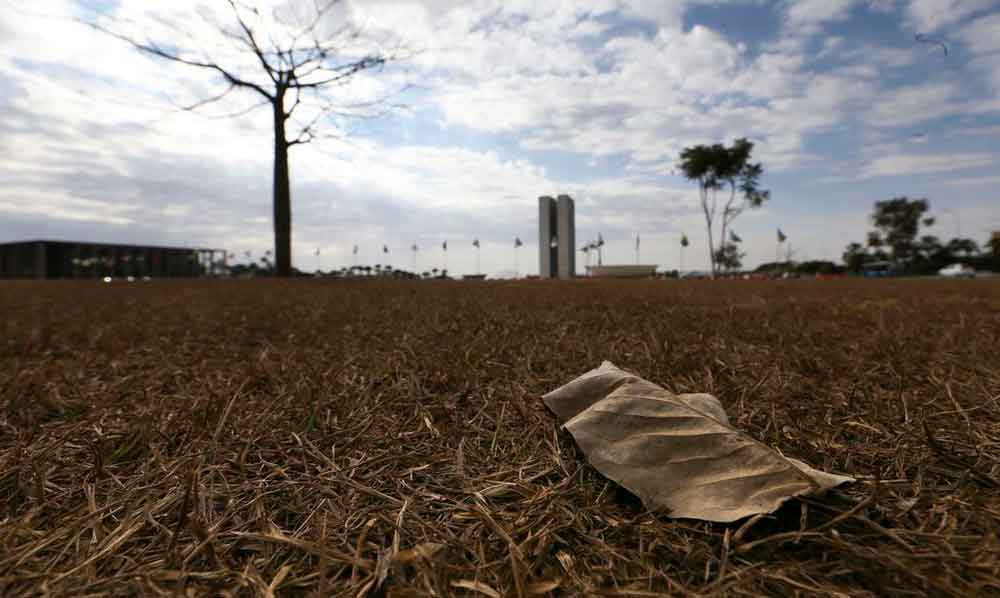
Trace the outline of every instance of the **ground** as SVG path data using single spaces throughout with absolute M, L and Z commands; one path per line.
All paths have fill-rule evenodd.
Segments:
M 116 595 L 581 595 L 974 595 L 1000 592 L 1000 280 L 434 282 L 221 280 L 126 282 L 0 282 L 0 595 Z M 828 496 L 791 501 L 774 516 L 720 526 L 646 511 L 638 500 L 595 472 L 541 402 L 540 396 L 607 360 L 676 392 L 713 392 L 736 425 L 785 454 L 859 481 Z

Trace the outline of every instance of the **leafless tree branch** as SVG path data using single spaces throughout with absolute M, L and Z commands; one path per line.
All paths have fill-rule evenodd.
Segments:
M 245 36 L 244 40 L 245 42 L 258 59 L 263 69 L 274 83 L 278 82 L 275 70 L 266 59 L 257 41 L 252 28 L 247 25 L 239 11 L 239 6 L 236 0 L 228 0 L 238 24 L 243 31 Z
M 264 88 L 255 83 L 240 78 L 215 63 L 205 62 L 185 58 L 177 54 L 166 51 L 152 42 L 143 43 L 93 22 L 89 22 L 85 20 L 79 20 L 79 22 L 101 32 L 123 41 L 143 52 L 174 62 L 194 67 L 216 71 L 229 83 L 234 86 L 252 89 L 270 100 L 275 99 Z

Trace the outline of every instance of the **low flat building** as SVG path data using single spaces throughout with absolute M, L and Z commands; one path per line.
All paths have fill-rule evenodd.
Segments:
M 657 265 L 600 265 L 598 266 L 587 266 L 586 268 L 589 276 L 593 278 L 650 278 L 654 277 L 656 273 Z
M 0 243 L 0 278 L 55 279 L 88 279 L 108 277 L 146 276 L 154 278 L 192 277 L 224 273 L 227 269 L 227 254 L 225 250 L 212 249 L 44 240 L 31 240 L 5 243 Z

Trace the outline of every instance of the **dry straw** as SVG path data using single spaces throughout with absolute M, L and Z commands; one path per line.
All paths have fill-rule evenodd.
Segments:
M 1000 283 L 989 281 L 664 283 L 424 283 L 281 281 L 210 281 L 121 285 L 6 283 L 0 286 L 0 307 L 6 318 L 0 355 L 0 595 L 436 596 L 887 595 L 971 596 L 1000 593 L 1000 357 Z M 721 400 L 735 425 L 777 449 L 828 470 L 851 473 L 859 482 L 826 497 L 792 500 L 776 513 L 724 525 L 673 519 L 650 511 L 586 464 L 539 397 L 606 358 L 676 392 L 711 392 Z

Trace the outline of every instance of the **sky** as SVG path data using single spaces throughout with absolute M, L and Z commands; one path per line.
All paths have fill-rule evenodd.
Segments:
M 337 36 L 349 27 L 359 35 L 337 40 L 345 60 L 377 49 L 400 57 L 383 69 L 365 72 L 324 96 L 339 108 L 319 139 L 290 148 L 294 266 L 306 270 L 378 263 L 421 270 L 446 267 L 455 275 L 476 272 L 475 238 L 481 240 L 480 267 L 484 273 L 538 273 L 537 197 L 567 193 L 576 200 L 577 244 L 603 236 L 605 263 L 635 263 L 637 234 L 640 262 L 665 268 L 707 269 L 706 230 L 696 185 L 678 175 L 679 151 L 691 145 L 750 138 L 772 197 L 762 209 L 744 212 L 734 224 L 750 267 L 775 259 L 778 227 L 788 236 L 794 259 L 839 259 L 847 243 L 864 240 L 874 202 L 902 195 L 928 198 L 938 222 L 929 232 L 945 239 L 958 235 L 984 243 L 1000 219 L 1000 0 L 343 0 L 321 23 L 322 36 Z M 243 262 L 271 248 L 272 117 L 251 92 L 237 92 L 193 112 L 182 108 L 226 90 L 220 78 L 203 70 L 161 61 L 78 22 L 88 19 L 131 35 L 144 35 L 188 56 L 211 58 L 251 79 L 262 75 L 220 30 L 235 27 L 228 4 L 219 0 L 0 0 L 0 242 L 38 238 L 225 248 Z M 266 0 L 253 24 L 268 30 L 307 12 L 313 1 Z M 682 255 L 679 240 L 684 233 L 692 242 Z M 313 114 L 305 103 L 301 123 Z

